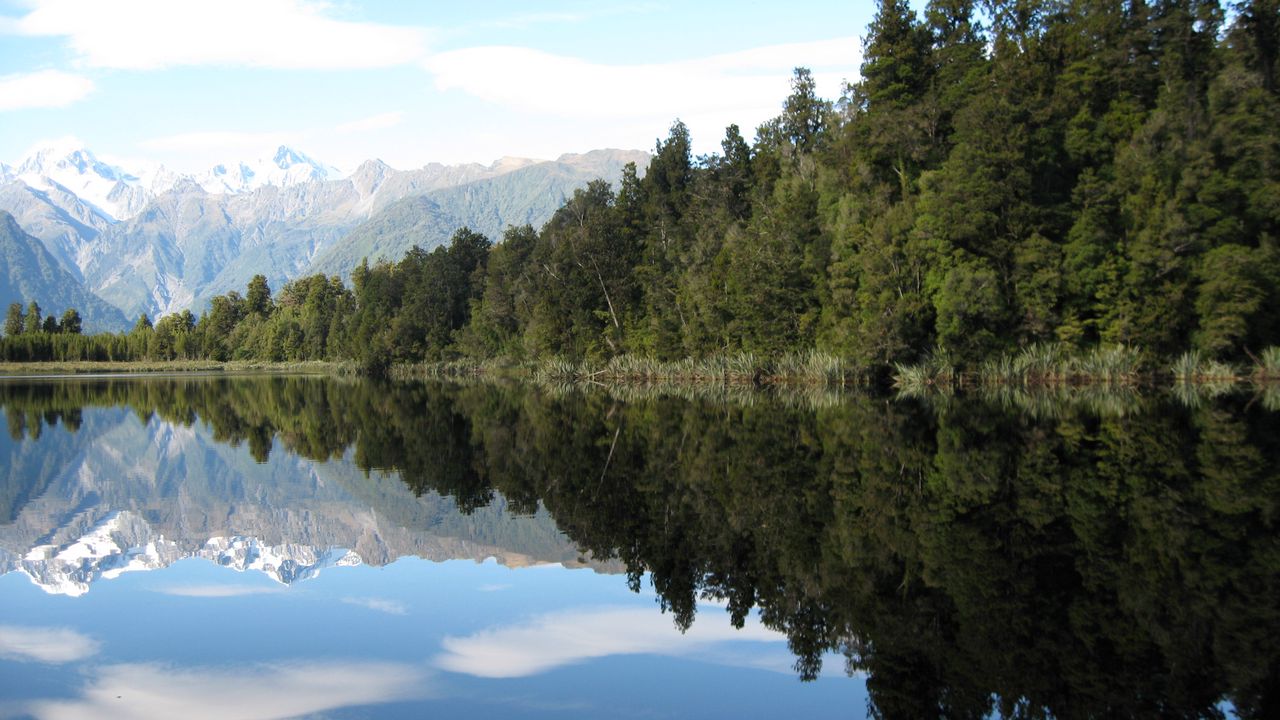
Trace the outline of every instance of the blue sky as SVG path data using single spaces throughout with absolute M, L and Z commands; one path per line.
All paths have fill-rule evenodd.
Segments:
M 835 98 L 844 79 L 856 79 L 863 33 L 875 10 L 871 2 L 645 2 L 367 2 L 288 0 L 0 0 L 0 160 L 12 163 L 37 144 L 72 137 L 109 159 L 126 164 L 149 160 L 192 173 L 222 161 L 260 157 L 284 143 L 345 170 L 372 156 L 404 169 L 432 162 L 490 161 L 505 155 L 546 158 L 603 147 L 650 149 L 677 116 L 689 124 L 697 153 L 716 151 L 726 125 L 736 121 L 749 137 L 754 126 L 778 113 L 794 65 L 811 67 L 822 95 Z

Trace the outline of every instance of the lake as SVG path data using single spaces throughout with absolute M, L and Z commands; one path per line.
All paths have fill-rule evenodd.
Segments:
M 726 389 L 562 387 L 513 383 L 397 384 L 319 377 L 187 376 L 0 380 L 0 717 L 66 718 L 675 717 L 1275 717 L 1280 708 L 1280 412 L 1271 394 L 1071 391 L 906 398 L 849 392 Z

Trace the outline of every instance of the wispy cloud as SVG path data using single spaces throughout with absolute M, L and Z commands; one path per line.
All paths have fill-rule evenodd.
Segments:
M 313 0 L 124 0 L 109 3 L 98 0 L 32 0 L 32 10 L 9 25 L 8 30 L 26 35 L 64 37 L 83 63 L 92 67 L 144 70 L 186 65 L 242 66 L 293 69 L 340 69 L 386 67 L 412 62 L 425 52 L 427 32 L 422 29 L 350 21 L 333 17 L 333 5 Z
M 477 589 L 481 592 L 497 592 L 509 589 L 512 586 L 509 584 L 483 584 Z
M 551 11 L 523 13 L 500 17 L 471 25 L 464 29 L 483 29 L 487 28 L 518 29 L 541 24 L 558 24 L 581 23 L 597 18 L 656 12 L 665 8 L 657 3 L 637 3 L 612 6 L 602 4 L 596 7 L 574 11 Z
M 224 598 L 277 593 L 284 592 L 283 588 L 267 586 L 245 585 L 186 585 L 182 586 L 169 586 L 156 588 L 155 592 L 172 596 L 204 598 Z
M 367 117 L 341 124 L 334 128 L 336 133 L 345 134 L 367 132 L 395 127 L 403 122 L 405 115 L 401 112 L 388 112 Z
M 252 156 L 282 144 L 288 144 L 291 136 L 289 133 L 273 132 L 204 131 L 195 131 L 142 140 L 139 144 L 145 150 L 165 152 L 189 152 L 194 151 L 221 156 Z
M 78 75 L 55 70 L 46 70 L 35 72 L 0 76 L 0 111 L 36 108 L 53 108 L 64 107 L 82 99 L 94 90 L 94 83 L 88 78 Z
M 671 618 L 648 609 L 604 608 L 547 614 L 533 618 L 529 622 L 482 631 L 466 637 L 446 637 L 442 643 L 445 652 L 434 661 L 440 669 L 483 677 L 524 677 L 587 659 L 616 655 L 640 653 L 683 656 L 703 654 L 721 643 L 736 641 L 786 641 L 782 634 L 768 630 L 752 619 L 742 630 L 735 629 L 725 621 L 697 623 L 684 634 L 673 627 Z
M 0 629 L 0 658 L 22 661 L 32 661 L 51 664 L 61 664 L 84 659 L 98 653 L 99 643 L 91 638 L 68 628 L 33 627 L 2 625 Z
M 860 60 L 860 43 L 855 36 L 815 42 L 772 46 L 681 62 L 625 65 L 607 65 L 523 47 L 503 46 L 475 47 L 435 54 L 423 62 L 439 90 L 456 90 L 520 111 L 599 119 L 636 117 L 638 107 L 660 117 L 693 116 L 707 114 L 757 113 L 762 103 L 773 113 L 788 90 L 787 84 L 794 66 L 809 66 L 818 82 L 835 92 L 841 80 L 856 76 Z
M 342 600 L 343 603 L 364 607 L 379 612 L 396 615 L 406 615 L 408 611 L 406 606 L 402 603 L 397 601 L 387 599 L 367 597 L 347 597 Z
M 405 664 L 366 662 L 335 662 L 264 665 L 233 669 L 211 668 L 175 668 L 151 664 L 122 664 L 103 667 L 97 671 L 78 699 L 37 701 L 22 709 L 39 720 L 85 720 L 108 717 L 120 720 L 169 720 L 176 717 L 193 720 L 270 720 L 318 714 L 344 707 L 407 700 L 427 695 L 427 672 Z

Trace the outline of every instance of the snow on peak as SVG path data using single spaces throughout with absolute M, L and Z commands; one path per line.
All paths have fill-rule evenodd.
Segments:
M 196 179 L 197 183 L 208 192 L 218 194 L 234 194 L 252 191 L 264 186 L 284 187 L 314 181 L 322 181 L 341 177 L 337 168 L 320 163 L 303 153 L 281 144 L 270 158 L 261 158 L 254 160 L 218 164 Z
M 317 165 L 311 159 L 304 155 L 295 151 L 287 146 L 282 145 L 278 147 L 272 162 L 278 167 L 282 169 L 287 169 L 295 165 L 304 164 Z
M 113 221 L 130 217 L 139 210 L 145 199 L 138 193 L 125 192 L 129 188 L 141 186 L 139 176 L 103 161 L 72 137 L 43 145 L 32 150 L 16 167 L 3 173 L 7 177 L 13 177 L 36 189 L 47 190 L 56 187 L 64 188 L 95 207 L 108 219 Z
M 17 168 L 19 174 L 41 175 L 51 177 L 56 180 L 60 178 L 70 179 L 79 176 L 91 176 L 114 182 L 138 179 L 121 168 L 104 163 L 87 147 L 55 144 L 37 149 L 24 158 Z
M 36 545 L 21 556 L 0 551 L 0 575 L 13 571 L 24 573 L 36 585 L 49 594 L 75 596 L 85 595 L 98 580 L 112 580 L 125 573 L 162 569 L 184 558 L 200 558 L 234 570 L 259 572 L 280 584 L 289 585 L 313 578 L 326 568 L 358 566 L 364 563 L 360 555 L 349 549 L 337 547 L 324 548 L 288 543 L 273 545 L 250 536 L 211 537 L 202 547 L 193 548 L 157 533 L 141 515 L 128 511 L 106 513 L 79 533 L 52 543 Z
M 172 189 L 188 177 L 171 170 L 162 164 L 153 163 L 141 169 L 139 173 L 141 186 L 154 195 L 159 195 Z

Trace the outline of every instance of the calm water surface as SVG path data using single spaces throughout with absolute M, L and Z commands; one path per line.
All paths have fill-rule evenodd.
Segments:
M 0 381 L 0 717 L 68 718 L 773 717 L 1183 717 L 1280 715 L 1280 416 L 1273 397 L 1150 397 L 1104 394 L 907 399 L 853 395 L 575 390 L 516 385 L 385 385 L 362 381 L 277 376 Z

